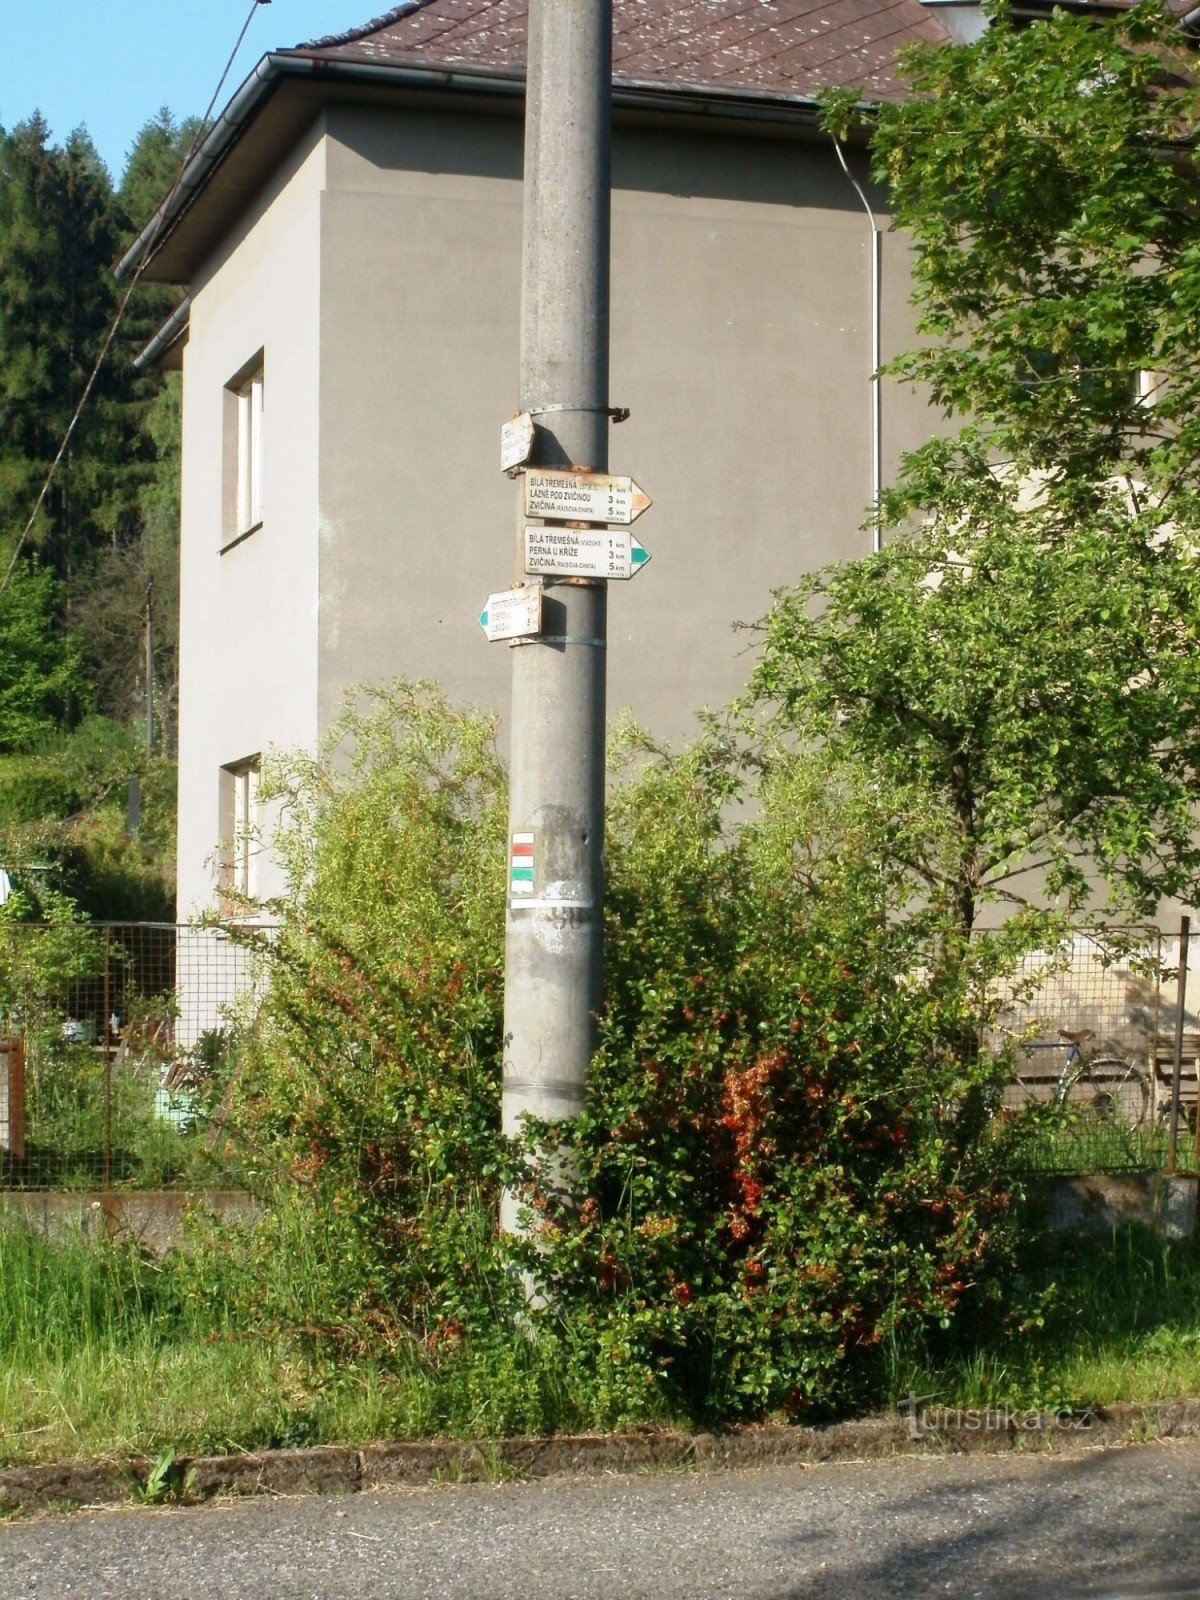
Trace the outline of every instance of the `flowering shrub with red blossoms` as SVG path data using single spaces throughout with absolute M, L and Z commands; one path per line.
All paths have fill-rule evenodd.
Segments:
M 658 761 L 615 796 L 609 822 L 608 999 L 586 1116 L 566 1130 L 537 1130 L 569 1147 L 585 1198 L 577 1214 L 526 1186 L 537 1246 L 527 1262 L 544 1283 L 555 1315 L 594 1342 L 611 1413 L 636 1417 L 652 1393 L 696 1418 L 818 1415 L 878 1399 L 882 1357 L 899 1340 L 951 1322 L 995 1293 L 1012 1248 L 1012 1142 L 1019 1132 L 986 1116 L 1004 1068 L 973 1050 L 979 974 L 965 960 L 946 962 L 938 922 L 918 913 L 898 920 L 852 888 L 853 861 L 822 883 L 797 870 L 788 821 L 812 815 L 787 786 L 760 791 L 758 820 L 732 828 L 723 822 L 728 778 L 703 747 L 676 761 Z
M 879 1398 L 880 1357 L 894 1339 L 951 1322 L 988 1295 L 1009 1249 L 1008 1131 L 984 1114 L 998 1065 L 974 1059 L 973 973 L 944 954 L 936 924 L 919 911 L 900 917 L 871 845 L 881 814 L 871 785 L 776 763 L 772 781 L 755 783 L 753 821 L 735 821 L 741 783 L 728 749 L 711 737 L 678 759 L 643 750 L 615 781 L 607 832 L 607 1001 L 583 1119 L 529 1130 L 524 1150 L 507 1146 L 499 1131 L 505 788 L 489 718 L 454 712 L 433 692 L 402 685 L 342 722 L 326 757 L 289 759 L 263 785 L 287 810 L 278 846 L 289 883 L 266 954 L 265 992 L 230 1087 L 229 1124 L 306 1217 L 311 1261 L 301 1303 L 260 1307 L 262 1315 L 353 1352 L 392 1353 L 459 1395 L 420 1426 L 523 1427 L 832 1413 Z M 565 1145 L 579 1188 L 571 1207 L 539 1189 L 533 1149 Z M 519 1186 L 534 1225 L 524 1246 L 500 1238 L 495 1221 L 503 1184 Z M 525 1309 L 517 1266 L 544 1284 L 545 1310 Z

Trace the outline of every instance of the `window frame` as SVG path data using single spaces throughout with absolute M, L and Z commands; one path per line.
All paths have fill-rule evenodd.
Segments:
M 259 789 L 261 777 L 261 754 L 256 754 L 222 766 L 220 773 L 221 830 L 219 884 L 222 914 L 226 916 L 246 915 L 260 896 L 260 861 L 262 853 Z
M 265 374 L 264 352 L 260 350 L 226 383 L 224 395 L 224 484 L 221 551 L 222 555 L 263 527 Z

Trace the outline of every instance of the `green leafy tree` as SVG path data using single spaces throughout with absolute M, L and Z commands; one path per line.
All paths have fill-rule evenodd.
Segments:
M 170 193 L 198 136 L 199 119 L 187 118 L 179 122 L 168 107 L 164 107 L 141 128 L 133 144 L 116 195 L 124 246 L 137 237 Z M 171 313 L 181 298 L 178 286 L 143 280 L 138 284 L 125 315 L 121 338 L 125 360 L 132 361 Z M 157 392 L 162 379 L 153 372 L 134 379 L 135 393 L 143 401 Z
M 180 532 L 181 388 L 178 374 L 165 374 L 143 412 L 142 429 L 155 454 L 137 494 L 137 523 L 130 536 L 100 550 L 85 584 L 80 585 L 73 618 L 101 709 L 115 718 L 139 720 L 143 713 L 145 688 L 144 622 L 148 588 L 152 589 L 154 621 L 154 695 L 156 719 L 155 750 L 168 755 L 175 745 L 178 674 L 179 541 Z
M 21 559 L 0 599 L 0 749 L 13 752 L 0 775 L 0 826 L 7 860 L 36 860 L 53 868 L 54 886 L 96 915 L 169 915 L 173 831 L 161 760 L 147 762 L 138 736 L 146 693 L 142 622 L 147 588 L 155 595 L 157 750 L 167 756 L 173 744 L 178 585 L 179 469 L 179 386 L 177 377 L 133 374 L 132 359 L 173 305 L 175 295 L 161 285 L 137 285 L 32 533 L 41 566 Z M 168 190 L 196 131 L 163 111 L 139 135 L 118 194 L 82 129 L 57 148 L 40 116 L 0 136 L 0 546 L 14 548 L 126 292 L 113 282 L 112 263 Z M 147 785 L 148 814 L 137 842 L 125 835 L 125 791 L 135 774 Z M 74 724 L 93 705 L 112 720 Z
M 0 752 L 28 751 L 55 734 L 62 722 L 70 719 L 87 700 L 87 687 L 77 643 L 62 629 L 58 619 L 62 588 L 48 568 L 20 563 L 0 600 Z
M 23 883 L 70 900 L 78 915 L 101 920 L 171 920 L 173 915 L 174 764 L 146 756 L 137 730 L 92 713 L 65 735 L 54 728 L 33 752 L 0 760 L 0 860 Z M 127 791 L 130 774 L 138 775 L 142 786 L 142 823 L 135 839 L 127 831 Z M 31 866 L 38 870 L 31 877 L 22 870 Z
M 140 130 L 130 151 L 119 188 L 119 197 L 131 227 L 140 231 L 166 197 L 179 173 L 182 162 L 195 142 L 199 126 L 199 118 L 177 119 L 169 106 L 163 106 Z
M 910 99 L 881 111 L 874 137 L 875 174 L 890 187 L 893 223 L 911 236 L 918 326 L 932 341 L 892 363 L 892 375 L 925 384 L 946 413 L 969 418 L 961 432 L 908 459 L 886 514 L 893 523 L 907 507 L 944 509 L 997 459 L 1047 473 L 1054 490 L 1084 511 L 1112 473 L 1128 474 L 1157 498 L 1195 495 L 1200 441 L 1200 259 L 1194 175 L 1182 135 L 1194 122 L 1193 59 L 1172 16 L 1151 0 L 1116 21 L 1057 12 L 1024 28 L 998 10 L 981 40 L 968 48 L 909 51 Z
M 880 111 L 873 149 L 877 175 L 891 186 L 894 224 L 910 233 L 923 347 L 892 363 L 892 375 L 920 383 L 962 428 L 905 457 L 880 519 L 896 536 L 880 557 L 819 574 L 777 598 L 753 690 L 799 750 L 859 763 L 880 796 L 876 845 L 907 870 L 911 894 L 966 936 L 988 899 L 1049 902 L 1067 913 L 1102 901 L 1145 914 L 1165 893 L 1194 898 L 1200 886 L 1194 799 L 1200 779 L 1200 508 L 1197 504 L 1200 260 L 1194 180 L 1174 145 L 1192 96 L 1169 66 L 1178 31 L 1156 8 L 1141 6 L 1116 23 L 1062 13 L 1018 29 L 999 12 L 977 45 L 910 53 L 911 99 Z M 887 835 L 894 794 L 925 796 L 927 828 Z M 827 110 L 834 131 L 844 131 L 847 106 Z

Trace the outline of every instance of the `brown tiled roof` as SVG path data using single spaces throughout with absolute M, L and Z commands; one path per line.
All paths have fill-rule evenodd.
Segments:
M 921 40 L 944 42 L 948 36 L 935 15 L 917 0 L 614 0 L 614 82 L 698 90 L 732 91 L 807 101 L 830 86 L 854 86 L 869 100 L 892 98 L 900 92 L 893 59 L 899 46 Z M 339 35 L 298 46 L 294 53 L 322 59 L 524 73 L 527 0 L 410 0 L 368 23 Z

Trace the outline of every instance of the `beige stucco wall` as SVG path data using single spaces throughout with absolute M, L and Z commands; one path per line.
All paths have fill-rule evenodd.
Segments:
M 459 699 L 507 711 L 510 651 L 486 642 L 476 620 L 488 592 L 510 583 L 517 490 L 497 469 L 499 425 L 516 407 L 520 295 L 521 119 L 513 115 L 336 106 L 327 111 L 196 280 L 185 368 L 179 914 L 213 903 L 221 767 L 272 747 L 313 746 L 353 684 L 400 674 L 437 678 Z M 634 474 L 656 501 L 636 530 L 655 558 L 634 583 L 613 585 L 610 607 L 610 711 L 629 707 L 661 735 L 686 735 L 699 708 L 724 704 L 745 682 L 753 639 L 732 626 L 760 617 L 774 588 L 813 566 L 867 552 L 860 525 L 870 494 L 870 234 L 866 217 L 826 143 L 645 126 L 619 126 L 614 142 L 612 399 L 634 413 L 612 436 L 611 469 Z M 221 552 L 224 387 L 260 347 L 265 353 L 264 526 L 241 544 Z M 911 342 L 903 245 L 885 240 L 885 355 Z M 886 457 L 925 438 L 933 420 L 920 401 L 892 390 L 884 404 Z M 279 887 L 267 862 L 260 889 Z
M 522 122 L 511 114 L 344 107 L 327 111 L 195 280 L 185 368 L 180 727 L 179 915 L 212 904 L 221 767 L 272 747 L 313 746 L 353 684 L 402 674 L 438 678 L 458 699 L 508 712 L 510 650 L 486 642 L 475 619 L 488 592 L 509 584 L 518 489 L 497 470 L 499 424 L 517 405 Z M 609 710 L 629 707 L 661 735 L 686 736 L 700 707 L 722 705 L 745 684 L 755 639 L 732 625 L 761 617 L 773 588 L 816 566 L 868 552 L 861 524 L 870 493 L 870 229 L 828 143 L 679 128 L 619 125 L 614 141 L 612 401 L 632 407 L 632 419 L 612 432 L 611 469 L 634 474 L 656 502 L 636 528 L 655 559 L 635 582 L 611 586 Z M 221 555 L 224 386 L 261 347 L 266 367 L 264 526 Z M 884 357 L 910 346 L 914 337 L 903 239 L 884 238 Z M 885 475 L 939 424 L 918 396 L 884 386 Z M 264 894 L 279 886 L 268 860 L 261 879 Z
M 192 285 L 191 331 L 184 361 L 181 561 L 178 912 L 184 918 L 214 903 L 214 854 L 223 829 L 219 805 L 219 769 L 276 746 L 311 745 L 316 737 L 317 651 L 317 554 L 320 261 L 320 208 L 324 182 L 325 140 L 318 125 Z M 227 443 L 226 385 L 261 348 L 264 354 L 263 523 L 257 532 L 222 554 Z M 278 887 L 272 866 L 265 860 L 260 880 L 264 894 Z
M 630 707 L 661 734 L 686 734 L 699 707 L 723 704 L 744 685 L 750 638 L 732 627 L 764 613 L 773 587 L 816 565 L 868 551 L 860 525 L 870 494 L 870 235 L 866 217 L 827 143 L 619 126 L 614 137 L 612 399 L 634 414 L 612 433 L 611 470 L 632 473 L 656 501 L 636 527 L 654 560 L 635 582 L 613 585 L 610 597 L 610 710 Z M 331 110 L 322 242 L 320 723 L 327 726 L 349 684 L 398 674 L 434 676 L 468 702 L 507 707 L 509 650 L 486 642 L 475 619 L 488 592 L 510 583 L 516 490 L 497 470 L 499 424 L 516 409 L 520 293 L 521 121 L 513 117 L 344 108 Z M 885 355 L 912 338 L 902 245 L 885 241 Z M 894 391 L 885 400 L 887 456 L 925 438 L 932 419 L 919 401 Z

